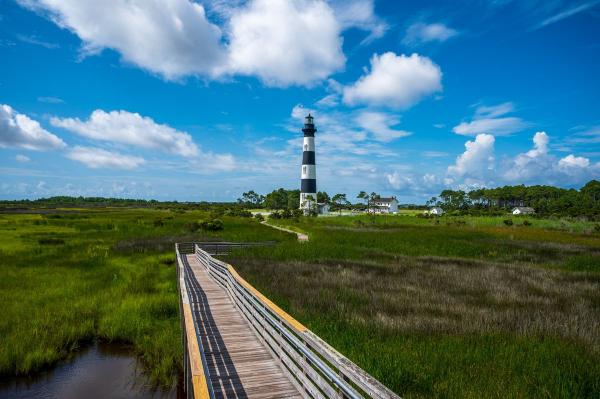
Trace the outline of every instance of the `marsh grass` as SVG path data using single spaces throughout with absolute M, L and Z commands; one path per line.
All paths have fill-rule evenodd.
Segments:
M 373 261 L 308 263 L 299 261 L 265 262 L 254 258 L 241 257 L 230 260 L 246 278 L 329 342 L 397 392 L 407 397 L 495 397 L 499 392 L 508 397 L 596 397 L 600 392 L 600 276 L 493 263 L 427 257 L 421 258 L 403 257 L 393 264 L 381 264 Z
M 207 233 L 192 235 L 185 228 L 186 222 L 207 216 L 202 212 L 176 212 L 153 210 L 116 210 L 102 209 L 66 214 L 0 214 L 0 297 L 2 301 L 2 316 L 0 320 L 0 377 L 24 375 L 50 367 L 80 347 L 97 340 L 128 344 L 137 354 L 154 384 L 171 387 L 181 364 L 182 354 L 180 335 L 174 251 L 173 242 L 212 239 L 243 240 L 293 240 L 288 235 L 260 225 L 254 220 L 224 218 L 225 228 L 219 235 Z
M 230 260 L 246 279 L 339 350 L 404 397 L 529 397 L 594 398 L 600 396 L 600 235 L 588 232 L 584 225 L 558 226 L 555 221 L 534 220 L 532 226 L 505 226 L 500 218 L 478 221 L 462 218 L 442 221 L 400 216 L 355 216 L 271 221 L 309 234 L 310 242 L 302 244 L 283 243 L 272 249 L 258 248 L 238 253 Z M 553 225 L 553 229 L 541 228 L 544 224 Z

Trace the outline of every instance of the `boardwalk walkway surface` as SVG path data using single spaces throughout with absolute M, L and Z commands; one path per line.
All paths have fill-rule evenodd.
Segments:
M 215 398 L 298 398 L 302 397 L 280 366 L 254 333 L 250 325 L 234 305 L 224 288 L 217 284 L 209 274 L 204 266 L 200 264 L 194 255 L 184 255 L 182 259 L 187 270 L 186 283 L 190 289 L 190 304 L 196 320 L 201 322 L 197 324 L 198 334 L 201 340 Z

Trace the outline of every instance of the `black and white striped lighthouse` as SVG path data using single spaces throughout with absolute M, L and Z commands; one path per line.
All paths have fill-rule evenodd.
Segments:
M 315 146 L 314 135 L 316 131 L 314 124 L 314 118 L 309 114 L 305 118 L 304 126 L 302 130 L 304 134 L 303 143 L 303 156 L 301 174 L 301 182 L 300 205 L 301 209 L 307 210 L 311 207 L 315 207 L 317 198 L 316 177 Z

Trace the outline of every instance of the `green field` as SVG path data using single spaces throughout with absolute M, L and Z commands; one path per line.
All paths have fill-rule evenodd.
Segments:
M 192 232 L 188 223 L 208 217 L 204 212 L 177 212 L 153 210 L 125 210 L 108 209 L 104 210 L 48 214 L 0 215 L 0 296 L 3 308 L 0 320 L 0 375 L 5 377 L 28 374 L 48 367 L 96 339 L 129 344 L 139 356 L 153 383 L 171 387 L 181 366 L 182 352 L 180 338 L 174 247 L 176 241 L 215 239 L 216 233 Z M 224 217 L 226 229 L 218 234 L 225 239 L 248 241 L 267 239 L 290 240 L 294 237 L 260 225 L 256 220 Z
M 391 388 L 405 397 L 564 397 L 598 397 L 600 393 L 600 235 L 592 223 L 575 220 L 549 220 L 513 218 L 513 226 L 506 226 L 502 217 L 446 217 L 431 219 L 402 216 L 364 216 L 270 221 L 310 235 L 310 242 L 305 244 L 285 243 L 269 250 L 257 249 L 239 254 L 231 261 L 246 278 L 310 328 Z M 527 219 L 532 225 L 522 225 Z
M 293 235 L 272 229 L 248 218 L 223 217 L 225 230 L 214 233 L 200 231 L 191 223 L 209 218 L 208 212 L 137 209 L 95 209 L 46 214 L 0 214 L 0 295 L 4 304 L 0 327 L 0 374 L 5 377 L 41 370 L 68 356 L 74 350 L 97 339 L 129 344 L 140 358 L 154 382 L 164 386 L 173 384 L 181 363 L 181 353 L 173 242 L 214 239 L 247 241 L 278 240 L 278 246 L 237 252 L 228 259 L 246 279 L 335 347 L 404 397 L 600 397 L 600 235 L 594 223 L 570 219 L 513 218 L 511 227 L 503 222 L 508 217 L 445 217 L 425 220 L 412 214 L 395 216 L 351 216 L 269 221 L 308 233 L 311 241 L 300 245 Z

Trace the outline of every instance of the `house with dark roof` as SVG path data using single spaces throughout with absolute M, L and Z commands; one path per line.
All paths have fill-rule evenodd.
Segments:
M 380 197 L 378 198 L 374 198 L 370 200 L 369 205 L 369 212 L 379 214 L 390 214 L 390 213 L 394 214 L 398 213 L 398 207 L 399 201 L 394 197 Z

